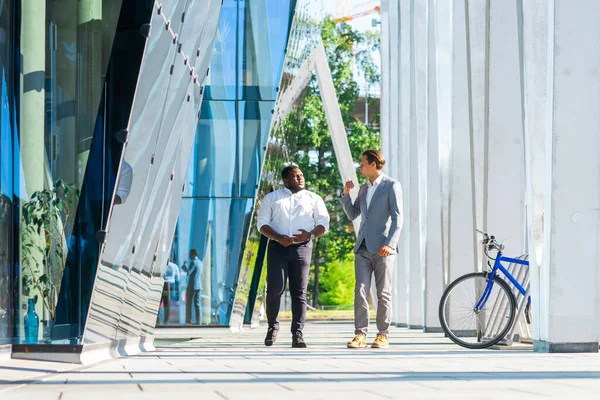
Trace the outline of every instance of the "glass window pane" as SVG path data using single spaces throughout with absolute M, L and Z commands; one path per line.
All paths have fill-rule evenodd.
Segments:
M 238 67 L 240 72 L 238 96 L 245 100 L 275 100 L 277 95 L 276 89 L 279 84 L 287 42 L 287 34 L 291 20 L 291 0 L 252 0 L 252 1 L 239 1 L 239 46 Z
M 180 275 L 180 281 L 172 293 L 168 324 L 173 325 L 189 323 L 207 325 L 228 325 L 239 271 L 240 259 L 243 253 L 254 199 L 186 199 L 182 200 L 178 224 L 171 257 Z M 198 261 L 194 264 L 190 257 L 191 249 L 197 252 Z M 164 324 L 164 303 L 159 315 L 159 323 Z M 197 265 L 192 270 L 191 265 Z
M 254 198 L 257 190 L 258 181 L 263 160 L 272 118 L 272 110 L 275 103 L 270 102 L 240 102 L 239 107 L 240 145 L 239 156 L 240 154 L 240 197 L 249 197 Z
M 193 151 L 189 161 L 188 176 L 184 196 L 193 197 L 234 197 L 237 193 L 236 151 L 237 143 L 235 101 L 206 101 L 202 104 L 200 120 L 197 129 Z
M 206 86 L 205 99 L 210 100 L 233 100 L 236 96 L 236 58 L 237 0 L 224 0 L 222 6 L 211 58 L 209 74 L 206 80 Z

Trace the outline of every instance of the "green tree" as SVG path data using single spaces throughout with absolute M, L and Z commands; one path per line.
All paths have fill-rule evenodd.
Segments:
M 294 134 L 298 150 L 292 157 L 292 161 L 299 165 L 304 173 L 308 188 L 324 198 L 331 217 L 330 233 L 315 242 L 313 257 L 314 266 L 309 291 L 312 296 L 313 307 L 320 304 L 319 297 L 321 290 L 328 293 L 322 302 L 336 302 L 341 298 L 347 299 L 346 280 L 337 283 L 328 277 L 321 285 L 320 278 L 321 269 L 326 276 L 332 267 L 338 275 L 340 260 L 346 259 L 352 250 L 355 238 L 353 230 L 337 199 L 342 185 L 324 110 L 315 76 L 313 76 L 310 84 L 305 93 L 303 104 L 289 113 L 283 123 L 283 130 Z M 356 81 L 353 71 L 355 67 L 369 85 L 378 84 L 380 79 L 379 72 L 371 54 L 379 48 L 379 37 L 375 34 L 366 34 L 353 30 L 351 26 L 345 23 L 338 24 L 329 19 L 324 22 L 322 35 L 343 120 L 353 158 L 357 161 L 363 151 L 370 148 L 379 148 L 380 143 L 379 132 L 371 128 L 379 125 L 379 114 L 368 126 L 354 117 L 353 112 L 359 97 L 359 86 Z M 353 280 L 353 269 L 349 272 Z M 349 287 L 351 294 L 354 287 Z

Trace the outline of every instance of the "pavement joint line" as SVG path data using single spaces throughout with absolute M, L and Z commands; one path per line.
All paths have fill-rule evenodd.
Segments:
M 228 397 L 227 397 L 219 391 L 215 391 L 216 394 L 225 400 L 228 400 Z
M 365 390 L 365 392 L 387 399 L 393 399 L 393 397 L 387 396 L 381 393 L 376 392 L 371 390 Z

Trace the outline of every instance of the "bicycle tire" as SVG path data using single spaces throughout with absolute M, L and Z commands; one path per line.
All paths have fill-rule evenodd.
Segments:
M 484 279 L 485 283 L 489 279 L 488 274 L 482 272 L 478 273 L 470 273 L 462 276 L 453 281 L 445 290 L 440 301 L 439 308 L 439 318 L 442 328 L 448 337 L 455 343 L 463 347 L 471 349 L 482 349 L 490 347 L 497 343 L 504 338 L 512 326 L 516 317 L 516 300 L 512 291 L 506 281 L 497 276 L 492 277 L 494 284 L 492 291 L 497 286 L 505 296 L 509 303 L 508 307 L 504 306 L 509 313 L 507 317 L 504 317 L 505 326 L 493 333 L 491 337 L 483 335 L 479 329 L 479 318 L 480 313 L 472 313 L 475 317 L 475 330 L 455 330 L 451 329 L 446 316 L 446 311 L 449 297 L 458 286 L 460 284 L 472 279 Z M 465 333 L 461 334 L 458 332 L 475 332 L 477 342 L 471 342 L 461 339 L 461 337 L 474 337 L 469 336 Z M 490 297 L 483 311 L 485 311 L 490 303 L 497 303 L 498 296 L 492 302 Z M 474 293 L 473 307 L 481 296 Z M 484 335 L 486 332 L 487 326 L 484 326 Z M 497 307 L 493 304 L 492 307 Z
M 221 301 L 215 308 L 214 317 L 215 315 L 215 322 L 219 325 L 226 325 L 230 322 L 229 321 L 231 315 L 232 307 L 231 303 L 227 301 Z M 223 322 L 219 320 L 220 317 L 225 319 L 226 321 L 227 322 Z

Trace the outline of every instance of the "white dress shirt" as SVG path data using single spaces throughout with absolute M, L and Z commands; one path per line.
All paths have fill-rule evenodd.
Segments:
M 257 226 L 259 230 L 266 225 L 270 226 L 274 231 L 281 235 L 286 235 L 290 237 L 296 234 L 300 234 L 300 228 L 310 232 L 317 226 L 322 225 L 326 231 L 329 229 L 329 222 L 330 218 L 323 200 L 320 196 L 307 190 L 302 190 L 294 194 L 287 187 L 273 192 L 266 195 L 262 201 L 257 217 Z
M 180 275 L 179 268 L 175 263 L 169 262 L 167 266 L 167 267 L 164 280 L 165 283 L 169 283 L 174 284 L 176 280 L 180 280 Z
M 371 201 L 374 194 L 382 180 L 384 175 L 383 173 L 379 175 L 379 176 L 372 184 L 369 179 L 367 182 L 367 192 L 366 197 L 367 209 L 369 208 L 370 204 Z

